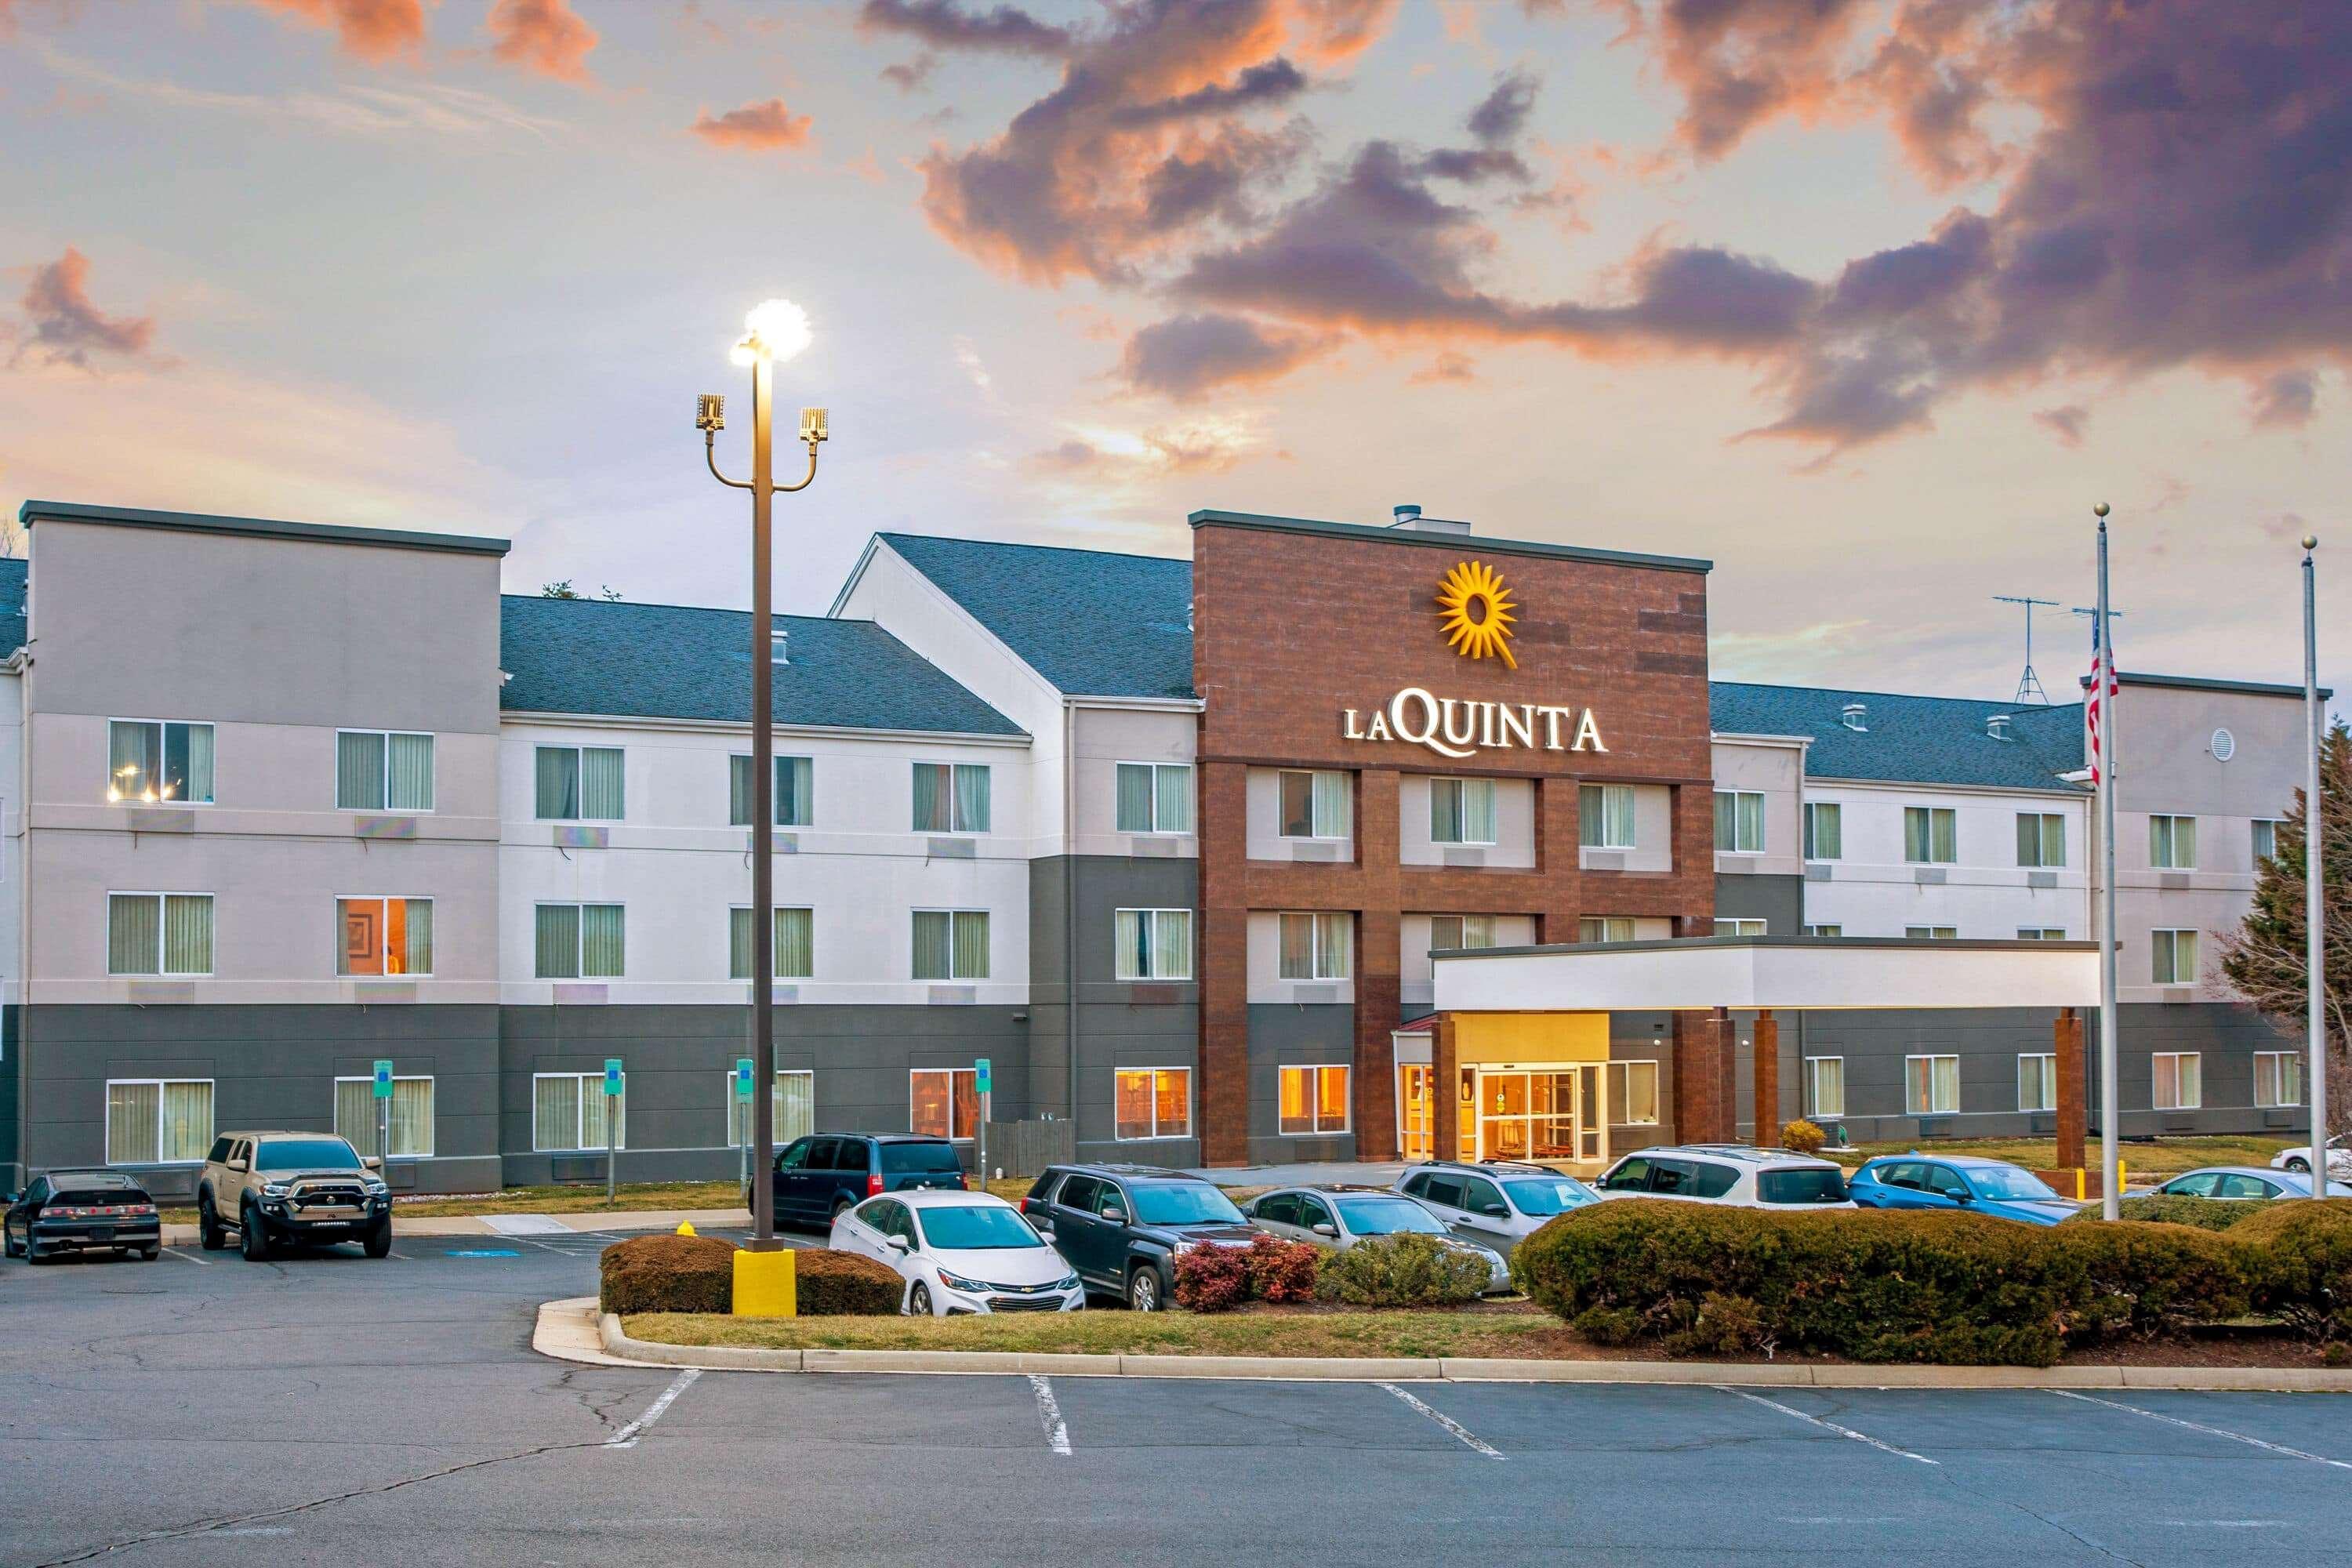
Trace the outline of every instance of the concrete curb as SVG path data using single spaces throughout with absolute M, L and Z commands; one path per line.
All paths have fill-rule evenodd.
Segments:
M 551 1356 L 611 1363 L 771 1372 L 1077 1376 L 1304 1381 L 1571 1383 L 1587 1384 L 1937 1389 L 2109 1389 L 2352 1393 L 2352 1369 L 2095 1366 L 2026 1367 L 1745 1363 L 1453 1358 L 1436 1359 L 1320 1358 L 750 1348 L 667 1344 L 627 1337 L 615 1314 L 595 1312 L 593 1297 L 545 1304 L 533 1348 Z M 570 1355 L 546 1342 L 551 1322 L 570 1318 L 572 1345 L 591 1338 L 583 1331 L 593 1316 L 594 1355 Z

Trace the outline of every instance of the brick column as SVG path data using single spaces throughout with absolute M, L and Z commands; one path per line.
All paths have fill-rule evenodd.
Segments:
M 1199 767 L 1200 902 L 1199 1063 L 1202 1158 L 1210 1165 L 1246 1164 L 1250 1130 L 1247 990 L 1247 910 L 1245 886 L 1246 769 L 1237 763 L 1208 763 Z
M 1576 941 L 1582 907 L 1580 857 L 1580 780 L 1549 775 L 1536 781 L 1536 872 L 1541 879 L 1543 906 L 1538 916 L 1537 942 L 1563 943 Z
M 1753 1110 L 1756 1146 L 1769 1149 L 1779 1147 L 1780 1128 L 1780 1061 L 1778 1023 L 1770 1009 L 1759 1011 L 1753 1028 Z
M 2077 1008 L 2062 1008 L 2055 1022 L 2053 1035 L 2056 1077 L 2056 1168 L 2078 1169 L 2085 1164 L 2085 1069 L 2084 1021 Z
M 1393 1030 L 1401 1019 L 1401 843 L 1399 773 L 1391 770 L 1367 769 L 1358 774 L 1355 848 L 1361 879 L 1354 973 L 1353 1121 L 1358 1159 L 1381 1161 L 1396 1158 L 1397 1139 Z
M 1454 1016 L 1451 1012 L 1438 1014 L 1432 1030 L 1432 1155 L 1443 1161 L 1457 1158 L 1459 1135 L 1460 1073 Z
M 1675 1137 L 1681 1143 L 1731 1142 L 1735 1140 L 1736 1070 L 1737 1037 L 1727 1010 L 1719 1007 L 1706 1015 L 1675 1014 Z

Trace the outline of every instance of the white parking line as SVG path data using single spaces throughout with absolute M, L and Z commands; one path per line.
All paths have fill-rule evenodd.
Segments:
M 209 1266 L 210 1260 L 184 1252 L 176 1247 L 165 1247 L 161 1249 L 166 1255 L 201 1266 Z
M 2284 1456 L 2352 1471 L 2352 1463 L 2314 1454 L 2246 1435 L 2068 1390 L 2049 1390 L 2059 1396 L 2093 1404 L 2204 1434 L 2230 1439 Z
M 1048 1446 L 1053 1453 L 1060 1457 L 1071 1457 L 1073 1451 L 1066 1426 L 1048 1377 L 1039 1374 L 1030 1374 L 1028 1379 L 1034 1393 L 1038 1412 Z
M 675 1400 L 701 1375 L 702 1369 L 691 1368 L 681 1373 L 647 1408 L 644 1414 L 617 1431 L 605 1446 L 609 1448 L 625 1449 L 634 1447 L 645 1431 L 658 1420 Z
M 1848 1439 L 1859 1442 L 1887 1453 L 1929 1466 L 1939 1466 L 1938 1461 L 1885 1442 L 1862 1433 L 1744 1390 L 1725 1385 L 1713 1385 L 1719 1392 L 1731 1394 L 1768 1407 Z
M 1459 1424 L 1408 1392 L 1391 1384 L 1384 1384 L 1379 1385 L 1421 1415 L 1430 1419 L 1470 1448 L 1484 1457 L 1499 1460 L 1507 1457 L 1483 1441 Z

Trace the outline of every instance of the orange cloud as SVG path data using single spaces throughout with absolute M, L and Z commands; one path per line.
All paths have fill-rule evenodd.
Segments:
M 339 48 L 356 58 L 380 64 L 404 56 L 415 57 L 421 52 L 425 34 L 425 7 L 428 0 L 248 0 L 252 4 L 317 26 L 332 26 L 337 30 Z
M 88 293 L 89 258 L 70 245 L 58 260 L 37 266 L 22 300 L 24 323 L 5 328 L 18 342 L 9 363 L 13 365 L 30 357 L 47 363 L 64 363 L 88 369 L 93 353 L 134 359 L 148 354 L 157 329 L 154 317 L 110 316 L 100 310 Z
M 738 151 L 755 152 L 796 149 L 808 143 L 814 120 L 809 114 L 792 114 L 782 99 L 773 99 L 748 105 L 714 117 L 705 110 L 688 129 L 715 146 Z
M 562 80 L 580 82 L 588 79 L 584 58 L 598 46 L 599 33 L 570 9 L 569 0 L 497 0 L 485 23 L 494 38 L 491 53 L 503 61 Z

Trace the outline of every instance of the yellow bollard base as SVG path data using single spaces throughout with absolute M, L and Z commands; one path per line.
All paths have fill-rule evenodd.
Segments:
M 796 1252 L 787 1248 L 770 1252 L 736 1251 L 732 1260 L 732 1316 L 755 1318 L 796 1317 Z

